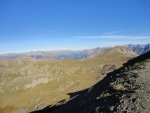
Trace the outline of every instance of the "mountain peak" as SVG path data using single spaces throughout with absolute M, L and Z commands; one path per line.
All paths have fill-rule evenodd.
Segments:
M 145 45 L 143 44 L 134 44 L 136 45 L 132 44 L 127 45 L 127 47 L 131 48 L 131 49 L 137 53 L 139 55 L 143 54 L 149 51 L 150 51 L 150 43 L 146 44 Z

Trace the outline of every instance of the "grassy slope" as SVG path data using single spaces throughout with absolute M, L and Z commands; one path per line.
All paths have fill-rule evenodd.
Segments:
M 0 77 L 1 83 L 4 83 L 4 87 L 0 86 L 6 92 L 1 92 L 0 95 L 0 111 L 8 113 L 9 111 L 13 111 L 13 109 L 23 108 L 23 109 L 27 108 L 27 110 L 32 110 L 36 106 L 35 110 L 36 109 L 40 109 L 50 104 L 55 104 L 59 101 L 65 99 L 69 99 L 69 97 L 65 94 L 72 92 L 82 90 L 91 86 L 94 85 L 97 81 L 101 79 L 101 67 L 99 66 L 106 64 L 114 64 L 118 67 L 119 67 L 129 59 L 135 56 L 128 55 L 123 52 L 120 51 L 120 48 L 117 47 L 106 51 L 100 55 L 97 56 L 93 58 L 81 61 L 77 60 L 73 60 L 67 59 L 60 61 L 45 59 L 35 60 L 37 59 L 28 59 L 6 60 L 0 60 L 0 72 Z M 50 72 L 47 74 L 56 73 L 57 73 L 58 70 L 58 77 L 60 76 L 59 73 L 60 72 L 62 73 L 60 79 L 61 80 L 55 80 L 51 81 L 46 84 L 42 84 L 35 86 L 37 87 L 26 89 L 25 91 L 22 87 L 18 90 L 16 90 L 12 91 L 12 87 L 17 87 L 12 85 L 8 86 L 8 85 L 11 81 L 19 76 L 26 76 L 26 75 L 33 76 L 32 74 L 34 71 L 34 75 L 41 73 L 42 76 L 44 76 L 44 73 Z M 78 68 L 77 70 L 72 73 L 71 71 L 66 71 L 69 69 L 74 69 Z M 54 66 L 57 68 L 52 71 L 49 70 Z M 7 76 L 4 76 L 3 73 L 7 73 Z M 25 75 L 22 74 L 23 72 L 21 71 L 25 71 Z M 21 82 L 24 80 L 20 81 Z

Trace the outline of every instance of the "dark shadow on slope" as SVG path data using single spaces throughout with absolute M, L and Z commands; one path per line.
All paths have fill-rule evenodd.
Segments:
M 115 106 L 118 106 L 120 102 L 120 97 L 125 93 L 132 93 L 135 91 L 131 91 L 125 90 L 124 91 L 114 90 L 111 86 L 110 88 L 110 83 L 111 83 L 115 82 L 117 78 L 120 78 L 125 76 L 126 75 L 122 74 L 121 73 L 126 66 L 133 65 L 134 63 L 142 61 L 147 59 L 150 58 L 150 52 L 149 52 L 140 56 L 128 61 L 123 67 L 112 72 L 107 74 L 107 75 L 103 80 L 99 82 L 95 85 L 88 89 L 72 93 L 69 93 L 70 99 L 68 102 L 61 105 L 53 106 L 48 106 L 45 108 L 41 110 L 32 112 L 33 113 L 113 113 L 111 112 L 115 111 Z

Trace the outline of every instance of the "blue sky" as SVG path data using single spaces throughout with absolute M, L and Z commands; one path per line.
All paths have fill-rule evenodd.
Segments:
M 140 43 L 142 44 L 150 42 L 150 0 L 0 0 L 0 53 L 19 52 L 33 51 L 40 50 L 46 50 L 78 49 L 83 49 L 88 48 L 110 46 L 126 44 L 133 43 L 133 44 Z

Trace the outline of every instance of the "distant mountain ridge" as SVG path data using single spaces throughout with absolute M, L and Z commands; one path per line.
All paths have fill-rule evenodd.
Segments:
M 33 52 L 21 53 L 12 53 L 4 54 L 0 54 L 0 58 L 7 59 L 14 59 L 22 57 L 29 57 L 38 59 L 39 58 L 52 58 L 60 60 L 65 59 L 83 59 L 88 57 L 92 57 L 103 52 L 104 51 L 108 49 L 108 47 L 104 48 L 100 48 L 99 47 L 91 49 L 79 50 L 66 50 L 50 51 L 37 51 Z
M 3 59 L 8 59 L 25 58 L 31 58 L 29 57 L 38 59 L 41 58 L 50 58 L 59 60 L 68 59 L 75 59 L 75 60 L 91 58 L 100 54 L 108 50 L 113 47 L 104 47 L 102 48 L 98 47 L 96 48 L 81 50 L 66 50 L 50 51 L 37 51 L 22 53 L 12 53 L 4 54 L 0 54 L 0 58 Z M 143 54 L 149 51 L 150 51 L 150 43 L 144 45 L 136 44 L 130 44 L 125 46 L 129 48 L 134 52 L 135 52 L 139 55 Z
M 144 45 L 140 44 L 130 44 L 126 46 L 130 48 L 133 50 L 133 51 L 140 55 L 145 53 L 149 51 L 150 51 L 150 43 Z

